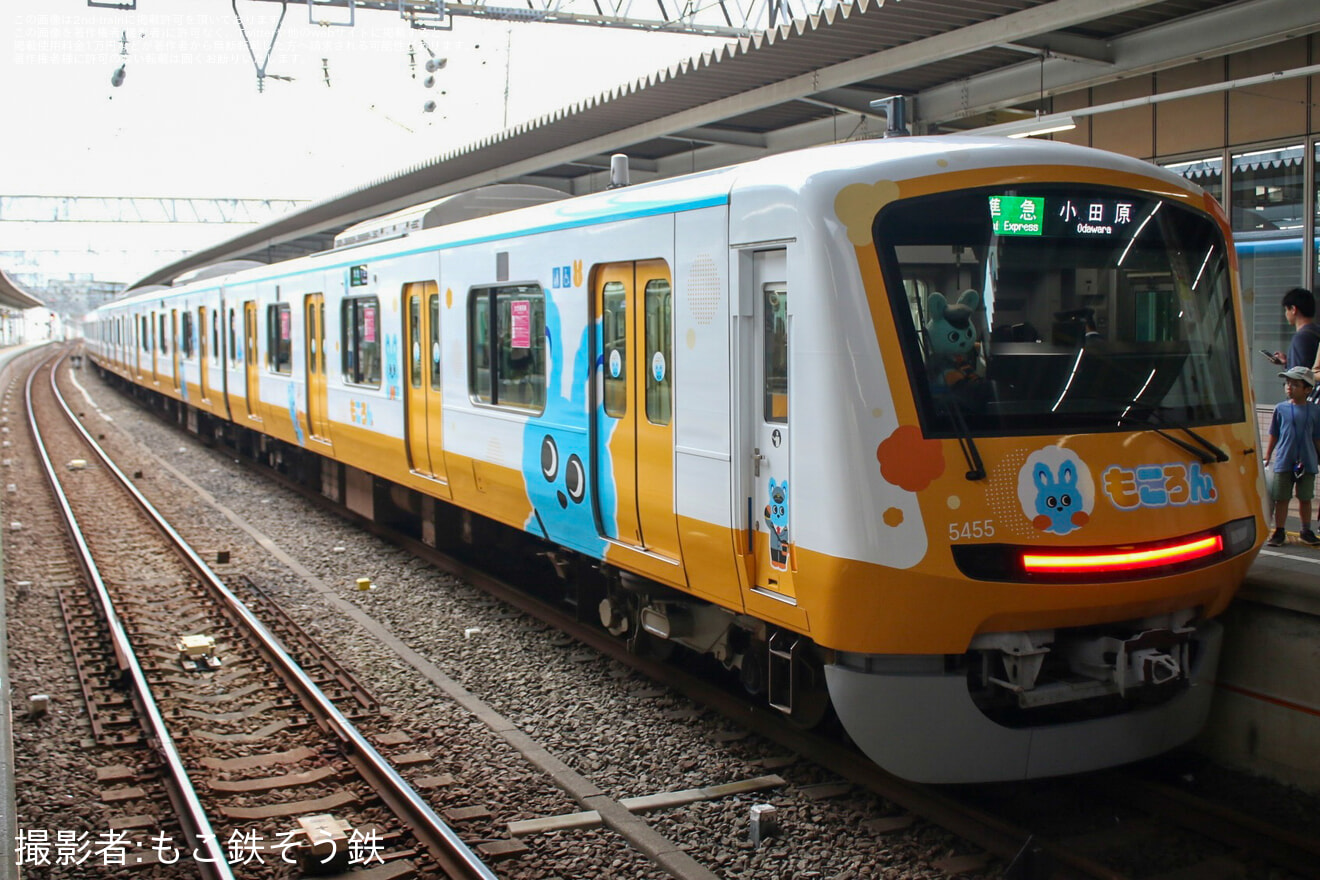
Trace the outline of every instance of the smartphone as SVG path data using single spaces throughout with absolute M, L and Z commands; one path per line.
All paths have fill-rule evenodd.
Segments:
M 1260 353 L 1272 362 L 1277 363 L 1274 359 L 1274 353 L 1268 351 L 1263 349 L 1259 349 Z

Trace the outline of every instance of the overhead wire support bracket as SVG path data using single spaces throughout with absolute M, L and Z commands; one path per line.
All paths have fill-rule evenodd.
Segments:
M 353 27 L 355 23 L 356 0 L 351 0 L 336 2 L 329 2 L 329 0 L 307 0 L 309 16 L 309 24 L 329 27 L 333 26 L 344 27 Z M 317 18 L 316 11 L 317 6 L 346 7 L 348 11 L 348 21 L 338 21 Z
M 453 21 L 447 10 L 445 0 L 432 0 L 425 2 L 398 0 L 398 8 L 400 17 L 408 23 L 411 28 L 421 30 L 453 30 Z
M 455 20 L 460 17 L 482 18 L 516 22 L 538 22 L 661 32 L 696 34 L 715 37 L 742 38 L 764 29 L 769 18 L 779 25 L 785 24 L 796 14 L 803 17 L 820 12 L 837 0 L 714 0 L 656 0 L 648 5 L 631 0 L 521 0 L 523 5 L 498 5 L 510 0 L 307 0 L 312 24 L 351 26 L 354 10 L 394 12 L 416 29 L 452 30 Z M 316 10 L 332 7 L 349 10 L 349 20 L 333 22 L 316 19 Z M 655 12 L 647 14 L 640 11 L 643 6 Z M 276 0 L 252 0 L 256 2 L 280 2 Z
M 280 15 L 263 61 L 258 64 L 240 14 L 237 7 L 237 0 L 231 0 L 232 7 L 242 35 L 257 74 L 258 93 L 264 92 L 264 81 L 267 76 L 266 69 L 281 26 L 287 11 L 287 0 L 283 0 Z M 289 77 L 272 77 L 279 79 L 289 80 Z

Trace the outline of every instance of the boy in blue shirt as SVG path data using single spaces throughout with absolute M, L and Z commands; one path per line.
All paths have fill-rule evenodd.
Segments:
M 1295 489 L 1302 525 L 1298 540 L 1310 546 L 1320 546 L 1320 540 L 1311 529 L 1311 514 L 1316 474 L 1320 460 L 1320 406 L 1307 403 L 1307 397 L 1316 383 L 1313 372 L 1306 366 L 1295 366 L 1277 375 L 1285 379 L 1287 399 L 1276 405 L 1271 422 L 1264 463 L 1273 473 L 1271 497 L 1274 502 L 1275 530 L 1267 542 L 1268 546 L 1281 546 L 1286 540 L 1285 524 L 1288 507 Z

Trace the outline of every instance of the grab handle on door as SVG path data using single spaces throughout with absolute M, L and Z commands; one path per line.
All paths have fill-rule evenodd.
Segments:
M 760 477 L 761 463 L 767 460 L 766 457 L 760 454 L 759 447 L 753 449 L 752 458 L 754 476 Z

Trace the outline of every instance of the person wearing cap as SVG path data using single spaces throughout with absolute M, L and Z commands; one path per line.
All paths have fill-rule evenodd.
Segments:
M 1284 380 L 1287 399 L 1276 405 L 1271 421 L 1264 463 L 1273 474 L 1271 497 L 1274 502 L 1274 530 L 1266 544 L 1278 547 L 1286 542 L 1285 524 L 1289 504 L 1295 492 L 1298 501 L 1301 526 L 1299 541 L 1310 546 L 1320 546 L 1320 540 L 1311 529 L 1312 501 L 1314 497 L 1316 471 L 1320 468 L 1320 406 L 1307 402 L 1308 395 L 1316 384 L 1313 372 L 1306 366 L 1294 366 L 1278 374 Z

